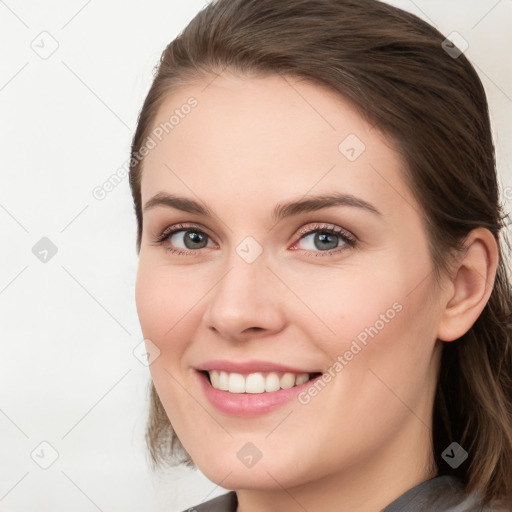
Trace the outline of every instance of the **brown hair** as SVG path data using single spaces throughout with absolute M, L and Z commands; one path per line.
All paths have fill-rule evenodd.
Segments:
M 486 97 L 480 79 L 465 56 L 448 51 L 441 33 L 414 15 L 375 0 L 219 0 L 204 8 L 163 52 L 156 75 L 139 116 L 137 129 L 133 139 L 130 179 L 138 227 L 137 250 L 140 250 L 142 227 L 140 184 L 143 160 L 135 158 L 149 135 L 158 109 L 171 91 L 226 69 L 248 76 L 280 75 L 294 77 L 331 88 L 336 91 L 395 143 L 406 164 L 405 180 L 420 204 L 426 224 L 436 279 L 449 270 L 450 255 L 459 253 L 469 232 L 476 227 L 486 227 L 495 237 L 500 248 L 500 258 L 492 294 L 482 313 L 469 331 L 456 341 L 444 344 L 434 407 L 433 428 L 434 459 L 439 474 L 455 474 L 462 480 L 468 493 L 476 489 L 488 503 L 494 498 L 512 506 L 512 290 L 503 253 L 505 238 L 500 243 L 500 231 L 505 225 L 499 198 L 494 151 Z M 154 463 L 168 462 L 172 459 L 192 464 L 174 433 L 153 385 L 151 385 L 151 407 L 146 439 Z M 451 469 L 440 455 L 454 440 L 470 454 L 468 460 L 457 469 Z

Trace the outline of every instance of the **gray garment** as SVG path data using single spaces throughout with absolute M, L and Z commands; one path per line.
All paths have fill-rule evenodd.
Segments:
M 473 494 L 467 495 L 463 485 L 455 476 L 443 475 L 425 481 L 407 491 L 383 509 L 380 512 L 495 512 L 492 508 L 478 506 L 477 496 Z M 195 507 L 190 507 L 186 512 L 236 512 L 237 504 L 236 492 L 232 491 Z

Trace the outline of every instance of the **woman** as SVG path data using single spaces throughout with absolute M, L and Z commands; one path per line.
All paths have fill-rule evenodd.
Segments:
M 501 212 L 486 98 L 478 76 L 461 51 L 436 30 L 413 15 L 377 1 L 325 0 L 219 0 L 202 10 L 164 52 L 152 86 L 142 108 L 132 146 L 130 178 L 138 226 L 139 265 L 136 288 L 137 308 L 151 363 L 151 407 L 147 436 L 154 463 L 191 463 L 230 493 L 197 506 L 195 510 L 280 511 L 512 510 L 511 290 L 500 235 L 505 216 Z

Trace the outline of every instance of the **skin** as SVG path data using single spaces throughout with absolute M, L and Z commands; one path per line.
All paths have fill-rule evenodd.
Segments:
M 222 487 L 237 490 L 240 511 L 323 510 L 379 511 L 410 488 L 433 476 L 431 435 L 432 407 L 442 342 L 457 339 L 470 328 L 489 299 L 497 263 L 497 246 L 488 230 L 476 229 L 467 240 L 468 251 L 440 287 L 434 282 L 421 209 L 402 179 L 403 164 L 391 143 L 336 94 L 317 85 L 281 77 L 251 78 L 224 73 L 205 88 L 205 83 L 184 86 L 167 97 L 154 121 L 156 127 L 193 95 L 199 104 L 145 156 L 141 189 L 143 205 L 157 193 L 166 192 L 200 201 L 216 213 L 210 218 L 163 206 L 145 210 L 135 298 L 143 335 L 161 351 L 150 367 L 155 386 L 178 437 L 202 473 Z M 403 307 L 306 406 L 295 400 L 267 414 L 250 418 L 221 413 L 204 397 L 195 368 L 212 358 L 239 361 L 264 360 L 325 373 L 365 327 L 371 326 L 397 302 Z M 334 206 L 273 222 L 270 214 L 277 203 L 335 191 L 351 194 L 372 204 L 382 215 L 349 206 Z M 300 240 L 300 228 L 314 228 L 317 223 L 343 228 L 358 240 L 353 248 L 334 236 L 339 245 L 330 256 L 313 242 L 314 234 Z M 180 223 L 192 223 L 209 238 L 206 248 L 187 249 L 182 232 L 158 245 L 154 239 L 167 227 Z M 350 134 L 355 134 L 367 147 L 355 161 L 349 161 L 337 146 Z M 240 257 L 235 248 L 249 235 L 263 247 L 263 253 L 250 264 Z M 250 469 L 240 462 L 236 453 L 250 441 L 263 455 Z M 192 254 L 175 254 L 166 250 L 172 246 Z

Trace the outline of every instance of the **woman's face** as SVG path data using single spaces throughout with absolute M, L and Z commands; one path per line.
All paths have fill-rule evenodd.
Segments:
M 205 475 L 226 488 L 244 489 L 290 487 L 341 474 L 368 483 L 383 472 L 417 470 L 430 459 L 431 412 L 439 355 L 436 339 L 441 312 L 419 206 L 402 179 L 401 162 L 391 144 L 338 96 L 324 88 L 284 77 L 246 78 L 223 74 L 208 85 L 186 86 L 169 96 L 159 111 L 144 162 L 142 182 L 143 228 L 136 291 L 138 314 L 150 356 L 150 370 L 161 401 L 182 444 Z

